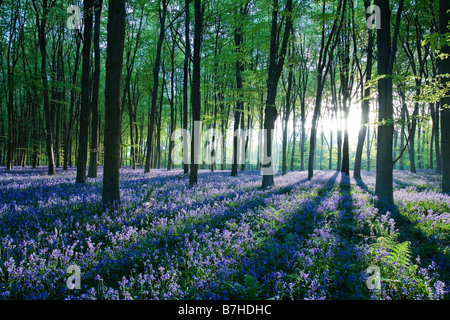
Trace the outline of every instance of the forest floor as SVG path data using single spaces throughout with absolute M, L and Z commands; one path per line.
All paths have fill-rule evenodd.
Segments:
M 46 167 L 35 170 L 20 168 L 8 172 L 0 167 L 0 299 L 235 299 L 449 299 L 450 275 L 450 196 L 439 194 L 439 178 L 427 171 L 416 174 L 400 171 L 394 173 L 396 209 L 389 211 L 374 208 L 375 173 L 363 172 L 363 179 L 356 180 L 331 171 L 316 171 L 313 179 L 308 181 L 306 172 L 293 172 L 275 178 L 275 187 L 263 191 L 259 172 L 241 172 L 238 177 L 231 177 L 229 171 L 200 171 L 198 187 L 188 188 L 188 177 L 183 177 L 180 171 L 153 170 L 150 174 L 123 168 L 121 178 L 121 206 L 117 209 L 103 212 L 101 204 L 102 172 L 83 186 L 75 184 L 75 169 L 64 172 L 58 169 L 54 177 L 46 177 Z M 68 266 L 77 266 L 81 271 L 81 289 L 68 289 Z

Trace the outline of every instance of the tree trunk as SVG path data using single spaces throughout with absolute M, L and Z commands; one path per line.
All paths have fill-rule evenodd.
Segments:
M 168 1 L 166 0 L 162 0 L 162 10 L 160 9 L 160 26 L 159 37 L 157 45 L 155 63 L 153 73 L 153 85 L 151 105 L 149 124 L 147 140 L 147 153 L 145 167 L 145 173 L 149 173 L 151 164 L 151 151 L 153 146 L 153 142 L 155 122 L 155 117 L 157 105 L 157 101 L 159 85 L 159 73 L 161 65 L 161 55 L 162 47 L 165 36 L 165 25 L 167 9 Z
M 392 85 L 392 78 L 388 78 L 392 73 L 396 50 L 396 39 L 399 28 L 401 15 L 403 8 L 403 0 L 400 0 L 399 8 L 397 14 L 397 19 L 393 39 L 393 43 L 391 43 L 390 19 L 391 13 L 390 11 L 389 0 L 375 0 L 375 4 L 381 9 L 381 28 L 377 30 L 378 66 L 378 75 L 387 77 L 378 80 L 379 108 L 379 122 L 385 122 L 378 126 L 377 143 L 377 160 L 376 183 L 375 193 L 378 198 L 378 204 L 384 205 L 390 207 L 394 205 L 393 192 L 393 133 L 394 129 L 393 116 Z
M 439 174 L 443 173 L 442 172 L 440 144 L 440 119 L 439 104 L 430 104 L 430 108 L 432 109 L 433 129 L 432 129 L 434 133 L 434 140 L 430 143 L 434 144 L 435 153 L 436 157 L 436 172 Z
M 86 183 L 86 172 L 88 149 L 89 127 L 90 114 L 91 96 L 91 47 L 92 37 L 93 15 L 93 0 L 84 1 L 84 34 L 82 54 L 83 58 L 82 60 L 81 107 L 79 125 L 80 123 L 79 142 L 79 148 L 77 162 L 77 170 L 76 183 Z
M 400 143 L 400 149 L 403 150 L 404 150 L 405 146 L 405 134 L 406 136 L 405 129 L 406 112 L 405 109 L 406 105 L 402 103 L 401 112 L 401 129 L 400 136 L 401 134 Z M 403 157 L 400 158 L 399 170 L 404 170 L 405 162 Z
M 48 162 L 48 175 L 55 175 L 55 169 L 53 145 L 53 125 L 51 120 L 52 118 L 50 107 L 49 87 L 47 69 L 47 45 L 46 36 L 47 18 L 50 10 L 47 0 L 42 0 L 42 16 L 41 18 L 35 0 L 33 0 L 33 4 L 35 11 L 39 42 L 39 46 L 41 54 L 41 72 L 42 90 L 44 101 L 44 109 L 46 128 L 46 147 Z
M 198 184 L 198 158 L 201 141 L 201 87 L 201 54 L 202 32 L 205 3 L 203 5 L 201 0 L 194 0 L 195 15 L 194 38 L 193 76 L 191 95 L 192 103 L 192 114 L 194 126 L 192 132 L 191 139 L 192 137 L 191 146 L 191 157 L 190 174 L 189 185 L 193 186 Z
M 442 176 L 442 192 L 446 193 L 450 193 L 450 108 L 447 106 L 450 105 L 450 97 L 446 97 L 441 100 L 441 107 L 442 109 L 440 117 L 441 133 L 441 154 Z M 448 28 L 449 20 L 448 10 L 450 9 L 449 0 L 439 0 L 440 7 L 439 10 L 439 31 L 441 35 L 449 32 Z M 450 59 L 448 58 L 439 62 L 439 74 L 446 74 L 450 73 Z M 450 54 L 450 46 L 444 43 L 442 50 L 442 54 Z M 447 77 L 443 79 L 444 84 L 450 81 Z
M 370 99 L 371 90 L 369 86 L 364 90 L 364 94 L 362 102 L 361 119 L 361 127 L 359 131 L 355 162 L 354 171 L 354 178 L 361 179 L 362 156 L 366 135 L 368 135 L 367 125 L 369 124 L 370 102 L 369 97 Z M 369 36 L 367 48 L 366 53 L 367 51 L 366 73 L 365 84 L 366 85 L 371 81 L 372 75 L 373 53 L 374 39 L 375 39 L 373 30 L 369 30 Z M 370 5 L 370 0 L 364 0 L 364 5 L 366 12 Z M 364 85 L 361 74 L 361 89 Z M 366 13 L 366 18 L 369 19 L 369 13 Z M 366 143 L 370 143 L 369 139 Z
M 123 58 L 125 34 L 125 18 L 126 14 L 125 7 L 125 0 L 109 0 L 107 35 L 106 81 L 105 88 L 105 111 L 104 154 L 105 160 L 103 179 L 103 186 L 102 201 L 104 205 L 109 205 L 120 201 L 120 158 L 121 116 L 121 89 Z
M 267 97 L 265 109 L 264 128 L 265 132 L 264 136 L 265 138 L 263 146 L 263 159 L 262 168 L 263 172 L 262 187 L 267 188 L 274 185 L 274 160 L 272 154 L 272 136 L 278 114 L 276 106 L 276 99 L 278 84 L 284 64 L 288 42 L 292 28 L 293 23 L 292 10 L 292 0 L 287 0 L 285 11 L 286 19 L 285 27 L 282 40 L 281 47 L 279 42 L 278 35 L 281 35 L 281 31 L 278 25 L 278 0 L 273 0 L 272 22 L 270 47 L 269 68 L 269 73 L 267 91 Z
M 97 167 L 99 148 L 99 93 L 100 71 L 100 58 L 101 60 L 100 51 L 100 29 L 102 4 L 103 0 L 94 0 L 94 14 L 95 18 L 94 37 L 94 67 L 93 82 L 92 99 L 91 108 L 92 114 L 91 131 L 90 154 L 90 158 L 88 174 L 89 178 L 97 178 Z
M 80 64 L 80 54 L 81 38 L 79 32 L 76 32 L 75 35 L 76 47 L 74 65 L 71 82 L 70 99 L 70 104 L 68 118 L 67 128 L 65 137 L 64 148 L 64 157 L 63 170 L 67 171 L 69 166 L 72 164 L 71 155 L 72 138 L 74 122 L 75 118 L 74 114 L 74 110 L 77 98 L 77 95 L 75 87 L 77 78 L 78 71 Z
M 297 133 L 296 126 L 296 107 L 295 109 L 296 103 L 296 99 L 297 97 L 294 93 L 294 100 L 292 105 L 293 125 L 293 141 L 291 157 L 290 168 L 291 171 L 294 171 L 294 165 L 296 146 Z
M 170 116 L 170 124 L 169 135 L 170 137 L 175 130 L 176 123 L 175 120 L 175 99 L 174 101 L 175 95 L 175 58 L 175 45 L 176 47 L 175 37 L 173 37 L 172 43 L 171 56 L 170 54 L 171 60 L 171 82 L 170 86 L 171 90 L 170 101 L 170 107 L 171 111 Z M 174 146 L 174 142 L 169 138 L 168 159 L 167 169 L 172 171 L 173 167 L 172 151 Z
M 236 103 L 234 123 L 233 148 L 233 159 L 231 172 L 231 176 L 238 176 L 239 152 L 240 148 L 238 144 L 243 143 L 241 138 L 242 130 L 240 130 L 241 116 L 243 121 L 243 112 L 244 108 L 243 95 L 243 88 L 242 73 L 244 70 L 244 65 L 242 59 L 242 53 L 241 46 L 243 45 L 242 38 L 243 40 L 242 29 L 242 21 L 238 21 L 234 33 L 234 40 L 236 56 L 236 66 L 235 68 L 236 86 L 238 93 L 238 99 Z M 240 9 L 238 19 L 243 19 L 247 13 L 248 9 L 248 2 L 245 7 Z
M 317 82 L 317 88 L 314 112 L 311 129 L 310 146 L 310 151 L 308 165 L 308 179 L 312 179 L 314 174 L 314 165 L 316 141 L 317 126 L 321 111 L 323 90 L 325 85 L 326 78 L 331 66 L 331 62 L 330 53 L 334 52 L 334 50 L 338 42 L 338 37 L 343 23 L 347 1 L 345 0 L 343 2 L 339 2 L 337 10 L 337 14 L 341 18 L 334 21 L 331 31 L 329 33 L 328 38 L 325 42 L 325 22 L 322 26 L 321 39 L 321 44 L 319 56 L 317 64 L 318 65 Z M 322 9 L 322 14 L 326 14 L 326 5 L 324 1 Z
M 292 62 L 292 53 L 290 49 L 289 51 L 290 63 L 289 67 L 288 82 L 288 86 L 286 94 L 285 113 L 284 111 L 285 116 L 284 121 L 283 135 L 282 148 L 282 173 L 284 176 L 287 172 L 287 135 L 289 119 L 291 111 L 291 98 L 293 82 L 293 68 L 291 64 Z
M 183 170 L 185 175 L 189 173 L 188 138 L 187 140 L 188 120 L 188 106 L 189 100 L 188 96 L 189 76 L 189 63 L 191 51 L 190 48 L 190 41 L 186 41 L 184 62 L 183 77 L 183 133 L 184 133 L 182 142 L 183 146 Z M 185 0 L 185 39 L 190 39 L 190 0 Z

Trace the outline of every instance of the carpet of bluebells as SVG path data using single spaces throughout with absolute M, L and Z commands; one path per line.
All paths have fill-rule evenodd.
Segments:
M 317 172 L 310 182 L 303 171 L 275 177 L 275 187 L 263 191 L 259 172 L 243 172 L 232 178 L 228 172 L 200 172 L 198 186 L 189 188 L 187 178 L 178 171 L 153 170 L 150 174 L 123 168 L 121 175 L 121 206 L 104 212 L 101 203 L 102 172 L 83 186 L 75 184 L 75 169 L 48 177 L 45 168 L 34 170 L 22 168 L 8 172 L 0 167 L 0 299 L 84 299 L 122 300 L 127 299 L 244 299 L 248 300 L 265 299 L 449 299 L 450 273 L 450 196 L 439 193 L 439 182 L 436 176 L 426 172 L 417 174 L 395 171 L 395 209 L 376 209 L 374 193 L 375 177 L 373 173 L 365 173 L 361 181 L 333 172 Z M 69 276 L 66 271 L 71 264 L 81 268 L 81 289 L 69 290 L 66 283 Z M 381 287 L 369 289 L 367 268 L 375 265 L 380 269 Z

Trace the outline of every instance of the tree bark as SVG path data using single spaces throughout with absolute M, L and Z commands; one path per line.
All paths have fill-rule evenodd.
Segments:
M 201 55 L 202 33 L 205 4 L 202 4 L 201 0 L 194 0 L 195 15 L 194 38 L 194 45 L 193 68 L 192 72 L 193 77 L 191 93 L 192 105 L 192 114 L 194 126 L 193 126 L 191 138 L 191 157 L 190 174 L 189 185 L 193 186 L 198 184 L 198 158 L 201 141 L 201 85 Z
M 182 140 L 183 148 L 183 170 L 185 175 L 189 173 L 188 138 L 187 140 L 188 120 L 188 109 L 189 99 L 188 95 L 189 79 L 189 64 L 191 51 L 190 41 L 186 40 L 190 38 L 190 0 L 185 0 L 185 45 L 185 55 L 184 59 L 183 80 L 183 131 L 186 135 L 183 136 L 183 142 Z
M 331 66 L 331 56 L 338 42 L 338 38 L 343 22 L 347 0 L 338 3 L 337 13 L 340 18 L 335 20 L 327 39 L 325 42 L 325 25 L 322 26 L 321 43 L 320 52 L 318 62 L 317 85 L 316 99 L 312 123 L 310 141 L 310 149 L 308 165 L 308 179 L 312 179 L 314 175 L 314 165 L 316 141 L 317 126 L 321 111 L 323 92 L 327 75 Z M 322 13 L 325 14 L 326 6 L 324 1 L 323 6 Z
M 76 30 L 75 35 L 76 48 L 75 53 L 74 67 L 71 80 L 70 101 L 68 119 L 64 145 L 64 155 L 63 170 L 67 171 L 69 166 L 72 162 L 71 159 L 72 139 L 74 122 L 75 118 L 74 113 L 75 113 L 74 109 L 76 103 L 77 95 L 75 87 L 77 79 L 78 70 L 80 65 L 80 55 L 81 39 L 80 34 Z
M 274 160 L 272 156 L 272 136 L 278 114 L 276 106 L 276 99 L 278 84 L 284 64 L 287 48 L 289 38 L 292 31 L 293 22 L 292 11 L 293 13 L 292 0 L 287 0 L 285 11 L 286 21 L 281 46 L 279 42 L 278 36 L 281 32 L 278 22 L 278 0 L 273 0 L 272 22 L 270 47 L 269 68 L 269 73 L 267 85 L 267 96 L 265 109 L 264 126 L 265 135 L 264 133 L 263 156 L 262 170 L 263 170 L 262 188 L 268 188 L 274 185 Z
M 370 98 L 371 91 L 370 87 L 366 87 L 363 97 L 361 109 L 361 127 L 359 131 L 355 162 L 354 171 L 354 178 L 361 179 L 362 158 L 363 150 L 365 142 L 366 135 L 368 135 L 367 125 L 369 124 L 370 102 L 369 98 Z M 372 77 L 373 52 L 374 42 L 375 36 L 373 31 L 369 29 L 369 37 L 366 51 L 367 53 L 366 72 L 365 85 L 363 82 L 363 78 L 361 74 L 361 88 L 364 88 L 370 81 Z M 364 0 L 364 5 L 366 12 L 370 5 L 370 0 Z M 366 19 L 370 18 L 369 13 L 366 13 Z M 371 143 L 368 140 L 367 143 Z
M 101 15 L 103 0 L 94 0 L 94 14 L 95 18 L 94 35 L 94 66 L 93 83 L 92 98 L 91 109 L 92 113 L 91 128 L 90 157 L 88 176 L 90 178 L 97 178 L 97 168 L 99 149 L 99 100 L 100 66 L 101 57 L 100 46 L 100 37 Z
M 151 164 L 151 152 L 153 145 L 153 141 L 155 126 L 155 117 L 157 105 L 158 92 L 159 86 L 159 73 L 161 65 L 161 55 L 162 47 L 165 36 L 165 26 L 166 16 L 167 10 L 168 0 L 162 0 L 162 8 L 159 9 L 160 25 L 159 37 L 157 45 L 155 63 L 153 73 L 153 85 L 151 105 L 149 124 L 147 140 L 147 153 L 145 167 L 145 173 L 149 173 Z
M 170 107 L 171 111 L 170 116 L 170 124 L 169 135 L 171 136 L 175 129 L 176 124 L 175 119 L 175 82 L 175 48 L 176 44 L 175 37 L 173 37 L 172 42 L 171 55 L 170 53 L 171 61 L 171 82 L 170 86 L 171 90 L 170 99 Z M 172 152 L 174 146 L 174 142 L 170 138 L 169 140 L 168 157 L 168 161 L 167 168 L 169 171 L 173 169 L 173 165 Z
M 450 193 L 450 110 L 448 106 L 450 105 L 450 97 L 446 97 L 441 100 L 441 113 L 440 117 L 441 125 L 441 154 L 442 176 L 442 192 L 446 193 Z M 439 0 L 439 31 L 441 35 L 449 32 L 448 28 L 449 20 L 448 10 L 450 9 L 449 0 Z M 439 64 L 439 74 L 446 74 L 450 73 L 450 59 L 446 58 L 445 60 L 441 60 Z M 442 53 L 446 54 L 450 54 L 450 47 L 445 43 L 442 49 Z M 446 84 L 450 80 L 447 78 L 441 80 Z
M 378 74 L 385 77 L 378 81 L 379 107 L 379 122 L 377 138 L 377 164 L 375 193 L 378 198 L 377 205 L 383 205 L 390 207 L 394 205 L 393 192 L 393 134 L 394 130 L 393 115 L 392 86 L 392 78 L 391 78 L 396 51 L 396 39 L 398 34 L 403 6 L 403 0 L 400 0 L 399 8 L 397 14 L 397 19 L 393 38 L 391 44 L 391 35 L 390 20 L 391 14 L 390 9 L 389 0 L 375 0 L 375 4 L 381 9 L 381 28 L 377 30 L 378 66 Z
M 288 125 L 291 112 L 291 103 L 292 99 L 291 99 L 293 83 L 293 74 L 292 57 L 292 53 L 289 49 L 289 55 L 290 61 L 288 77 L 288 86 L 286 94 L 286 97 L 284 117 L 283 139 L 282 144 L 282 175 L 285 175 L 287 172 L 287 142 L 288 144 L 287 137 Z
M 53 145 L 53 127 L 50 105 L 49 89 L 47 69 L 47 41 L 46 37 L 47 19 L 50 10 L 47 0 L 42 0 L 42 16 L 40 16 L 38 6 L 37 8 L 36 0 L 33 0 L 33 4 L 35 11 L 38 34 L 40 53 L 41 51 L 41 79 L 43 87 L 44 110 L 46 127 L 46 147 L 48 162 L 48 175 L 55 175 L 55 169 Z
M 79 139 L 79 146 L 77 162 L 77 170 L 76 183 L 86 183 L 86 174 L 88 150 L 89 127 L 91 100 L 91 48 L 92 38 L 93 16 L 93 0 L 86 0 L 84 3 L 84 34 L 82 54 L 82 60 L 81 101 L 80 118 L 79 122 L 80 126 Z
M 125 7 L 125 0 L 109 0 L 107 35 L 106 81 L 105 88 L 105 109 L 104 152 L 105 161 L 103 179 L 103 185 L 102 202 L 106 206 L 120 201 L 120 165 L 121 159 L 120 155 L 121 119 L 121 89 L 123 60 L 125 33 L 125 18 L 126 14 Z
M 241 138 L 242 131 L 240 130 L 241 116 L 243 120 L 244 113 L 243 115 L 244 106 L 243 97 L 244 99 L 243 90 L 242 72 L 244 71 L 244 65 L 242 59 L 242 48 L 243 42 L 242 25 L 242 21 L 239 19 L 244 19 L 248 11 L 248 7 L 249 3 L 247 1 L 245 7 L 239 8 L 239 13 L 238 17 L 237 25 L 234 31 L 234 41 L 236 56 L 236 63 L 235 72 L 236 82 L 236 86 L 238 93 L 238 98 L 235 109 L 234 118 L 233 152 L 233 158 L 231 172 L 231 176 L 238 176 L 239 152 L 240 149 L 239 144 L 243 142 Z

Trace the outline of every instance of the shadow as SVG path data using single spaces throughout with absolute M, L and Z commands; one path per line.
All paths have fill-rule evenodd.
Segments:
M 301 205 L 280 227 L 275 233 L 255 250 L 255 255 L 245 268 L 249 270 L 262 270 L 254 275 L 261 282 L 267 281 L 265 278 L 267 274 L 274 271 L 292 275 L 296 274 L 300 277 L 299 270 L 308 274 L 310 278 L 321 277 L 323 272 L 328 273 L 334 283 L 326 288 L 327 299 L 347 299 L 351 297 L 355 298 L 360 292 L 347 280 L 359 277 L 365 262 L 363 256 L 359 254 L 359 247 L 352 244 L 355 240 L 354 230 L 356 226 L 352 214 L 353 206 L 352 189 L 350 178 L 337 171 L 330 178 L 324 179 L 323 174 L 316 174 L 312 180 L 323 181 L 323 185 L 315 197 L 307 198 Z M 308 296 L 309 284 L 301 288 L 297 288 L 298 292 L 294 299 L 302 299 Z M 305 260 L 301 257 L 305 255 L 312 257 L 311 266 L 304 266 Z M 325 256 L 316 256 L 309 252 L 320 252 L 322 249 Z M 338 212 L 334 211 L 333 204 L 337 203 Z M 257 261 L 265 261 L 264 265 L 258 265 Z M 302 189 L 298 189 L 293 192 L 302 193 Z M 328 203 L 332 204 L 330 209 L 326 208 Z M 327 250 L 331 251 L 331 259 Z M 364 283 L 357 286 L 361 288 Z M 341 181 L 337 180 L 341 175 Z M 300 260 L 292 262 L 296 258 Z
M 398 243 L 402 243 L 407 241 L 411 243 L 411 246 L 413 257 L 420 257 L 422 267 L 431 265 L 434 261 L 437 271 L 440 275 L 439 279 L 445 283 L 448 289 L 450 286 L 450 252 L 448 249 L 450 245 L 450 238 L 444 234 L 439 234 L 437 231 L 430 235 L 425 233 L 420 227 L 421 221 L 412 221 L 407 213 L 403 212 L 401 208 L 396 208 L 395 214 L 393 216 L 397 228 L 399 231 Z M 450 291 L 448 291 L 446 295 L 446 299 L 450 299 Z
M 368 187 L 363 180 L 364 179 L 355 178 L 353 179 L 356 181 L 357 187 L 358 185 L 361 189 L 370 194 L 374 194 L 374 191 L 369 189 Z
M 159 234 L 152 234 L 138 241 L 121 257 L 112 261 L 114 268 L 120 269 L 120 274 L 114 275 L 109 275 L 109 281 L 119 281 L 123 275 L 133 269 L 136 274 L 146 271 L 135 266 L 132 258 L 140 254 L 133 249 L 143 250 L 149 247 L 163 251 L 166 256 L 180 256 L 180 252 L 187 252 L 186 241 L 206 241 L 194 237 L 202 232 L 216 231 L 222 233 L 224 229 L 233 231 L 242 222 L 244 227 L 247 221 L 241 217 L 250 211 L 251 215 L 258 216 L 254 219 L 264 219 L 260 215 L 265 208 L 269 207 L 271 203 L 268 199 L 274 199 L 290 193 L 297 186 L 301 184 L 303 180 L 298 180 L 281 187 L 277 187 L 266 191 L 262 190 L 259 185 L 243 190 L 234 190 L 187 205 L 183 204 L 170 209 L 151 213 L 152 219 L 156 220 L 157 218 L 168 219 L 176 218 L 178 226 L 175 233 L 175 226 L 169 226 Z M 262 243 L 252 250 L 251 256 L 237 257 L 224 253 L 223 260 L 217 270 L 226 269 L 232 278 L 224 281 L 241 278 L 245 275 L 244 270 L 248 268 L 261 270 L 266 267 L 257 263 L 264 260 L 258 256 L 267 248 L 266 243 Z M 97 274 L 106 274 L 111 266 L 107 260 L 89 271 L 89 277 L 93 277 Z M 234 204 L 232 199 L 238 197 L 243 192 L 253 192 L 253 196 L 244 202 Z M 203 212 L 198 215 L 177 216 L 180 210 L 189 211 L 199 211 L 203 206 Z M 237 234 L 235 247 L 244 246 Z M 229 172 L 218 173 L 217 176 L 229 177 Z M 234 264 L 228 265 L 228 260 L 241 259 Z M 291 221 L 299 221 L 300 211 Z M 315 199 L 308 199 L 306 206 L 313 207 L 307 203 L 313 203 Z M 215 203 L 219 203 L 219 210 L 213 210 Z M 260 280 L 263 274 L 253 274 Z M 226 199 L 231 199 L 226 204 L 220 202 Z M 211 210 L 206 214 L 207 207 Z M 273 244 L 272 239 L 266 240 Z M 309 214 L 315 214 L 312 209 Z M 338 176 L 334 175 L 334 181 Z M 181 272 L 185 271 L 184 266 Z M 198 173 L 204 175 L 208 173 Z M 312 228 L 307 230 L 312 232 Z M 286 224 L 291 225 L 290 221 Z

